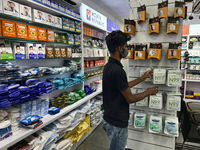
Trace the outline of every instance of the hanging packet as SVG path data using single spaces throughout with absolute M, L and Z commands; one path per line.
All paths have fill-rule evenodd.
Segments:
M 128 54 L 126 58 L 123 59 L 134 59 L 134 45 L 130 45 L 126 47 L 128 48 Z
M 149 132 L 152 133 L 160 133 L 162 130 L 162 116 L 154 114 L 152 115 L 150 115 L 149 126 Z
M 153 74 L 153 84 L 166 84 L 166 69 L 154 69 Z
M 181 94 L 182 93 L 179 94 L 171 92 L 168 92 L 167 94 L 166 109 L 169 110 L 180 111 L 181 109 L 181 96 L 180 98 Z
M 185 2 L 183 2 L 175 1 L 175 5 L 174 14 L 174 18 L 179 18 L 180 17 L 185 18 Z
M 130 112 L 129 115 L 129 122 L 128 120 L 129 125 L 132 125 L 133 123 L 133 116 L 134 112 Z
M 179 136 L 179 132 L 178 129 L 179 131 L 178 118 L 177 117 L 171 116 L 167 116 L 165 120 L 165 124 L 164 133 L 167 135 L 171 135 L 177 137 Z
M 136 112 L 134 115 L 134 128 L 143 129 L 145 128 L 146 122 L 146 113 L 144 113 Z
M 147 54 L 147 45 L 136 45 L 135 49 L 134 60 L 143 59 L 141 60 L 146 60 Z
M 161 3 L 158 3 L 158 14 L 159 18 L 167 18 L 168 16 L 168 0 Z
M 149 100 L 149 108 L 158 109 L 162 109 L 163 105 L 163 97 L 162 93 L 158 93 L 155 95 L 150 95 Z
M 183 44 L 179 43 L 175 44 L 177 43 L 173 44 L 174 43 L 169 43 L 168 58 L 169 59 L 174 59 L 172 58 L 181 60 L 181 45 Z
M 174 33 L 178 34 L 179 30 L 179 18 L 168 17 L 170 18 L 168 18 L 167 29 L 167 33 Z
M 155 33 L 159 34 L 160 32 L 160 21 L 159 17 L 153 17 L 155 18 L 150 18 L 149 21 L 149 34 L 154 33 Z
M 137 34 L 136 33 L 136 24 L 134 20 L 129 20 L 125 19 L 124 23 L 125 21 L 124 28 L 124 33 L 129 33 L 133 35 Z
M 146 68 L 142 67 L 141 69 L 140 67 L 140 77 L 142 77 L 147 71 L 151 71 L 152 69 L 148 67 Z M 148 78 L 144 81 L 151 81 L 151 78 Z
M 145 97 L 145 98 L 137 102 L 136 101 L 136 106 L 148 106 L 148 97 Z M 141 93 L 145 91 L 146 90 L 138 90 L 137 93 Z
M 144 5 L 142 6 L 137 8 L 137 20 L 138 24 L 141 22 L 145 22 L 146 20 L 146 6 Z
M 150 46 L 148 56 L 149 59 L 155 58 L 156 59 L 161 60 L 162 54 L 162 43 L 155 44 L 151 43 L 150 42 Z
M 182 86 L 182 75 L 181 70 L 168 70 L 167 75 L 167 86 L 180 87 Z

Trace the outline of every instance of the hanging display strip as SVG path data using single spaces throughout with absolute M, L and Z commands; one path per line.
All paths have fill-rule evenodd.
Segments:
M 153 150 L 157 149 L 162 150 L 175 150 L 175 139 L 178 135 L 178 126 L 176 114 L 177 110 L 180 110 L 180 97 L 179 88 L 181 85 L 181 72 L 179 69 L 180 63 L 179 56 L 179 46 L 177 49 L 177 53 L 170 45 L 173 43 L 181 44 L 182 30 L 182 18 L 181 18 L 173 24 L 169 24 L 173 32 L 176 27 L 176 34 L 167 32 L 168 26 L 168 17 L 174 17 L 175 5 L 175 1 L 168 1 L 168 15 L 160 19 L 156 18 L 158 11 L 158 4 L 161 1 L 155 1 L 151 5 L 147 0 L 143 2 L 146 6 L 146 22 L 136 23 L 136 32 L 135 36 L 132 36 L 132 40 L 128 44 L 136 46 L 139 45 L 143 45 L 147 44 L 146 51 L 148 55 L 143 59 L 136 60 L 128 59 L 129 65 L 128 80 L 131 81 L 141 76 L 144 71 L 151 70 L 155 72 L 154 76 L 146 81 L 139 84 L 131 89 L 133 94 L 138 93 L 150 87 L 159 86 L 159 93 L 154 96 L 150 96 L 145 99 L 146 103 L 137 103 L 130 106 L 130 116 L 132 120 L 130 120 L 128 139 L 127 144 L 127 148 L 134 149 L 144 149 Z M 153 24 L 149 20 L 154 18 L 154 22 L 160 21 L 159 26 L 156 31 L 149 33 L 150 30 L 154 30 Z M 133 11 L 130 11 L 130 19 L 134 18 L 134 21 L 137 17 L 137 8 L 132 8 Z M 145 116 L 145 124 L 142 129 L 137 129 L 137 127 L 142 127 L 143 122 L 142 118 Z M 135 5 L 131 3 L 131 7 L 135 7 Z M 174 126 L 170 126 L 170 122 L 174 124 Z M 142 113 L 147 114 L 140 116 Z M 173 131 L 169 130 L 173 128 Z M 141 114 L 138 114 L 139 111 Z M 177 57 L 173 56 L 177 55 Z

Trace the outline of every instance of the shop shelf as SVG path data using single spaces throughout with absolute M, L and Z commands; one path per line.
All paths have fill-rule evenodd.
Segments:
M 98 66 L 92 67 L 84 68 L 84 70 L 95 68 L 104 67 L 106 65 L 100 65 L 102 66 Z
M 101 49 L 105 49 L 107 48 L 97 47 L 85 46 L 83 47 L 86 48 L 92 48 Z
M 186 79 L 182 79 L 182 81 L 191 82 L 200 82 L 200 80 L 194 80 Z
M 96 59 L 101 58 L 105 58 L 105 56 L 100 56 L 102 57 L 84 57 L 84 59 Z
M 85 37 L 89 37 L 102 40 L 106 40 L 101 38 L 100 38 L 88 35 L 84 34 Z
M 89 95 L 75 103 L 61 110 L 60 113 L 59 113 L 55 115 L 48 115 L 46 116 L 42 119 L 43 123 L 42 125 L 35 129 L 31 129 L 21 128 L 17 131 L 13 133 L 13 135 L 4 140 L 0 141 L 0 149 L 2 150 L 6 149 L 20 141 L 25 138 L 39 130 L 51 123 L 58 119 L 64 115 L 70 112 L 79 106 L 83 104 L 92 98 L 96 96 L 102 92 L 102 89 L 98 89 L 98 90 L 90 95 Z
M 78 83 L 68 87 L 63 89 L 57 90 L 53 90 L 53 92 L 57 91 L 66 90 L 68 88 L 70 88 L 83 83 L 85 82 L 80 82 L 82 83 Z
M 93 76 L 86 79 L 84 80 L 87 80 L 100 76 L 104 74 L 99 74 L 94 76 Z
M 186 102 L 200 102 L 200 100 L 190 99 L 184 98 L 183 100 Z

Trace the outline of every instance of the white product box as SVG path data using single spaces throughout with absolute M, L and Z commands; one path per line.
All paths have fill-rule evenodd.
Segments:
M 38 59 L 42 59 L 46 58 L 45 55 L 45 45 L 43 44 L 37 44 L 38 58 Z
M 45 23 L 44 24 L 46 23 L 45 19 L 46 15 L 47 14 L 39 10 L 33 9 L 32 11 L 32 15 L 33 21 L 41 23 Z
M 45 19 L 46 23 L 44 23 L 49 25 L 54 26 L 54 24 L 55 16 L 54 16 L 50 14 L 48 14 L 46 13 Z
M 2 40 L 0 40 L 0 51 L 1 59 L 13 59 L 13 52 L 11 46 L 10 41 Z
M 3 0 L 0 0 L 0 13 L 3 13 Z
M 55 27 L 62 28 L 62 18 L 56 16 L 54 17 L 55 19 L 55 25 L 54 23 Z
M 50 6 L 51 4 L 51 0 L 44 0 L 44 4 Z
M 37 44 L 33 43 L 28 43 L 27 46 L 27 52 L 28 56 L 27 54 L 28 58 L 29 59 L 37 59 Z
M 65 6 L 59 3 L 58 5 L 58 9 L 63 12 L 65 12 Z
M 15 59 L 25 59 L 26 58 L 25 53 L 25 44 L 23 43 L 14 43 L 13 45 L 14 55 Z
M 41 3 L 44 3 L 44 0 L 35 0 Z
M 19 4 L 15 2 L 8 0 L 3 0 L 3 13 L 6 14 L 15 16 L 19 17 Z
M 31 20 L 32 20 L 32 14 L 31 7 L 30 7 L 20 4 L 20 16 L 19 17 L 24 19 Z
M 51 2 L 51 6 L 56 9 L 58 9 L 58 3 L 56 1 L 52 0 L 49 2 Z

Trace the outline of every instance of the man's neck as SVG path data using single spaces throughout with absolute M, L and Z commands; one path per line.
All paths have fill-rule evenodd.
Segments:
M 119 61 L 120 63 L 121 59 L 120 56 L 114 55 L 116 54 L 111 54 L 111 56 L 110 57 L 115 59 Z

